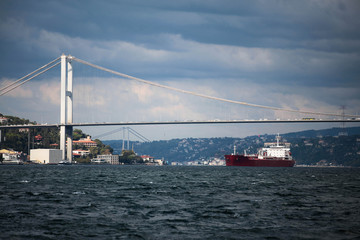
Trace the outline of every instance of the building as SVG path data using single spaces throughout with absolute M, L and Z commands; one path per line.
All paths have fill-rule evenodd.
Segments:
M 29 128 L 21 128 L 17 131 L 24 133 L 28 133 L 29 132 Z
M 148 155 L 142 155 L 141 157 L 145 163 L 145 165 L 164 165 L 164 160 L 162 159 L 155 159 L 155 158 Z
M 214 166 L 225 166 L 226 164 L 225 160 L 216 158 L 213 159 L 209 161 L 209 165 Z
M 75 145 L 87 147 L 97 147 L 97 143 L 95 141 L 91 140 L 91 137 L 89 136 L 86 137 L 88 138 L 81 138 L 80 140 L 74 141 L 73 140 L 73 145 Z
M 97 159 L 104 159 L 106 163 L 114 165 L 119 165 L 119 155 L 116 155 L 109 154 L 105 155 L 99 155 L 98 154 Z
M 0 151 L 0 163 L 3 164 L 23 164 L 23 163 L 26 158 L 26 157 L 22 152 L 18 152 L 10 150 L 3 149 L 1 150 Z
M 74 156 L 79 157 L 85 157 L 89 155 L 90 153 L 90 151 L 88 150 L 76 149 L 78 150 L 73 150 L 73 156 L 76 157 Z
M 34 139 L 36 142 L 41 142 L 43 139 L 43 137 L 39 134 L 35 136 Z
M 154 161 L 154 157 L 152 157 L 148 155 L 142 155 L 141 158 L 143 159 L 144 163 L 145 161 L 152 162 Z
M 108 163 L 104 160 L 106 159 L 102 159 L 94 158 L 95 159 L 91 159 L 91 163 L 94 164 L 106 164 Z
M 171 162 L 172 167 L 173 166 L 176 166 L 183 165 L 183 163 L 179 162 Z
M 6 124 L 8 122 L 8 118 L 4 117 L 0 117 L 0 124 Z
M 48 164 L 58 164 L 61 160 L 62 162 L 62 151 L 58 149 L 31 149 L 30 152 L 30 161 L 35 162 L 33 163 Z

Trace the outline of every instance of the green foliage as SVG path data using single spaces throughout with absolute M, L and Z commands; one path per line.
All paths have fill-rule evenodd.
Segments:
M 6 122 L 4 125 L 19 125 L 28 124 L 32 124 L 36 125 L 38 123 L 34 122 L 30 122 L 30 120 L 17 117 L 12 116 L 8 116 L 0 115 L 7 118 L 8 118 L 7 124 Z
M 121 156 L 119 158 L 119 162 L 125 164 L 131 165 L 136 164 L 142 164 L 144 163 L 143 159 L 139 156 L 137 156 L 135 152 L 131 150 L 123 150 Z
M 29 149 L 28 150 L 29 136 L 30 138 L 30 149 L 43 148 L 52 148 L 51 144 L 59 144 L 60 140 L 60 136 L 59 129 L 55 128 L 33 128 L 28 130 L 14 129 L 10 129 L 2 130 L 2 140 L 0 143 L 0 149 L 13 149 L 13 150 L 27 153 Z M 109 146 L 103 144 L 100 140 L 96 139 L 97 147 L 93 148 L 90 148 L 91 155 L 90 155 L 89 159 L 79 160 L 85 162 L 90 162 L 90 157 L 95 157 L 99 154 L 109 154 L 113 152 L 113 149 Z M 16 125 L 31 124 L 35 125 L 37 122 L 32 122 L 26 119 L 22 119 L 17 117 L 9 116 L 3 116 L 9 119 L 7 125 Z M 74 129 L 73 134 L 73 139 L 78 140 L 81 138 L 85 138 L 86 134 L 79 129 Z M 36 141 L 34 137 L 38 135 L 42 135 L 42 141 Z M 73 149 L 86 148 L 81 146 L 77 145 Z
M 74 159 L 78 162 L 76 163 L 85 164 L 90 164 L 91 163 L 91 159 L 90 156 L 86 156 L 88 157 L 82 157 Z
M 317 164 L 334 165 L 338 165 L 360 167 L 360 140 L 360 135 L 351 136 L 331 137 L 331 136 L 320 138 L 314 138 L 298 139 L 293 141 L 292 148 L 292 153 L 298 164 L 316 165 Z
M 87 135 L 83 133 L 82 130 L 78 129 L 74 129 L 73 132 L 73 140 L 79 140 L 81 138 L 85 138 L 86 136 Z
M 27 153 L 29 151 L 28 146 L 29 148 L 29 136 L 30 138 L 30 148 L 50 148 L 50 144 L 55 143 L 59 143 L 59 133 L 58 129 L 52 128 L 37 128 L 33 129 L 2 129 L 2 140 L 0 144 L 0 148 L 11 149 L 18 151 Z M 7 125 L 20 125 L 29 124 L 36 125 L 36 122 L 32 122 L 27 119 L 22 119 L 17 117 L 11 116 L 3 116 L 9 119 L 8 120 Z M 42 135 L 42 141 L 35 141 L 35 135 Z
M 97 143 L 97 147 L 92 147 L 89 149 L 92 157 L 96 157 L 95 156 L 100 154 L 103 155 L 107 154 L 111 154 L 113 153 L 113 149 L 108 145 L 103 144 L 99 139 L 98 139 L 93 140 Z

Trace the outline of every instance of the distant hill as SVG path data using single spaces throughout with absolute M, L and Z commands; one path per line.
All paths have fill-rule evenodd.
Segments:
M 348 128 L 344 128 L 346 129 L 340 128 L 336 128 L 317 130 L 310 130 L 298 132 L 288 133 L 283 135 L 284 137 L 289 138 L 304 138 L 304 137 L 308 138 L 312 138 L 322 136 L 324 137 L 329 136 L 339 136 L 341 132 L 347 132 L 349 136 L 354 135 L 360 135 L 360 127 L 352 127 Z
M 292 147 L 292 153 L 298 164 L 305 164 L 314 165 L 318 164 L 329 165 L 360 166 L 360 127 L 346 128 L 348 135 L 339 137 L 339 133 L 344 131 L 340 128 L 336 128 L 320 130 L 314 130 L 283 134 L 282 136 L 284 140 L 291 143 Z M 249 153 L 256 153 L 258 148 L 262 147 L 265 142 L 270 142 L 275 141 L 275 135 L 262 135 L 260 136 L 251 136 L 244 138 L 195 138 L 177 139 L 147 142 L 131 142 L 135 152 L 140 155 L 150 155 L 156 158 L 163 158 L 167 161 L 172 162 L 183 162 L 214 158 L 224 158 L 225 154 L 232 153 L 235 144 L 239 153 L 245 150 Z M 106 144 L 111 146 L 115 152 L 120 153 L 122 149 L 122 140 L 111 140 L 109 141 L 102 141 Z

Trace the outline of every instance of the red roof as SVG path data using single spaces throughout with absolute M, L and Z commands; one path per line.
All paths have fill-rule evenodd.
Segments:
M 39 134 L 36 136 L 35 135 L 35 140 L 39 141 L 42 140 L 43 137 Z

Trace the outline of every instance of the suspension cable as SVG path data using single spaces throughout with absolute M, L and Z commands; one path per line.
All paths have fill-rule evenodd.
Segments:
M 92 137 L 95 139 L 99 139 L 99 138 L 114 134 L 115 133 L 123 131 L 125 128 L 126 127 L 122 127 L 120 128 L 106 132 L 99 135 Z
M 348 115 L 329 113 L 318 112 L 308 111 L 297 110 L 275 107 L 262 105 L 232 100 L 216 97 L 211 96 L 195 92 L 181 89 L 164 85 L 146 80 L 128 75 L 103 67 L 99 66 L 77 58 L 73 57 L 73 60 L 106 72 L 129 79 L 133 80 L 150 85 L 178 92 L 192 95 L 204 98 L 225 102 L 231 103 L 253 107 L 273 110 L 290 112 L 306 114 L 317 115 L 345 117 L 360 117 L 357 115 Z
M 60 64 L 60 62 L 58 62 L 53 65 L 38 73 L 34 75 L 28 79 L 20 83 L 15 86 L 14 86 L 6 91 L 5 91 L 1 93 L 0 92 L 0 96 L 2 96 L 11 91 L 19 87 L 27 82 L 40 75 L 46 72 L 51 69 Z
M 95 136 L 94 139 L 99 139 L 99 138 L 114 134 L 115 133 L 123 131 L 126 129 L 132 134 L 137 137 L 141 140 L 145 142 L 150 142 L 150 140 L 139 133 L 133 129 L 129 127 L 122 127 L 120 128 L 106 132 L 102 134 Z
M 10 87 L 16 84 L 26 78 L 34 74 L 42 69 L 43 69 L 55 62 L 59 60 L 61 58 L 59 57 L 57 58 L 43 66 L 30 73 L 23 77 L 8 85 L 0 89 L 0 93 L 1 92 Z
M 128 131 L 129 129 L 131 133 L 139 138 L 143 141 L 146 142 L 150 142 L 150 140 L 138 132 L 131 128 L 128 128 Z

